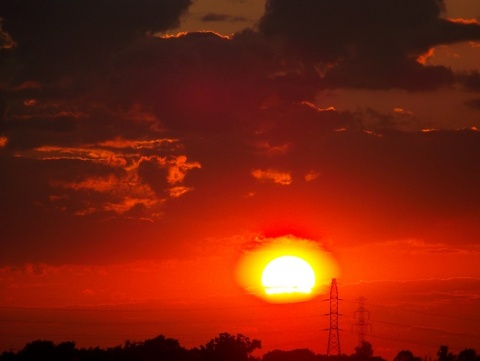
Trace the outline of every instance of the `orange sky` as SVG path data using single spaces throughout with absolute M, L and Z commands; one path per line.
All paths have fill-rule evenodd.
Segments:
M 324 282 L 338 278 L 342 353 L 352 354 L 358 338 L 352 330 L 358 297 L 365 297 L 373 330 L 367 337 L 377 354 L 391 360 L 400 350 L 409 349 L 416 355 L 435 357 L 438 347 L 447 344 L 456 353 L 468 347 L 480 350 L 480 196 L 480 65 L 480 7 L 477 0 L 367 0 L 363 1 L 301 0 L 294 2 L 247 0 L 151 1 L 125 1 L 112 16 L 109 2 L 83 1 L 97 10 L 86 12 L 83 5 L 60 9 L 55 1 L 20 0 L 0 10 L 0 350 L 19 349 L 34 339 L 75 340 L 80 347 L 111 346 L 164 334 L 187 347 L 200 346 L 221 332 L 238 333 L 262 340 L 263 352 L 278 349 L 308 348 L 325 354 L 328 336 L 328 287 L 316 291 L 315 298 L 301 303 L 268 303 L 238 278 L 239 265 L 250 253 L 285 245 L 314 258 L 316 270 L 327 269 Z

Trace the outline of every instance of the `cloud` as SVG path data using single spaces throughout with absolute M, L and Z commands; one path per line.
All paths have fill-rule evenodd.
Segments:
M 16 44 L 13 40 L 10 35 L 2 30 L 1 21 L 0 22 L 0 50 L 3 49 L 10 49 L 17 45 Z
M 306 182 L 310 182 L 315 180 L 322 175 L 318 172 L 312 170 L 305 174 L 304 178 Z
M 201 17 L 201 21 L 206 22 L 218 22 L 222 21 L 235 22 L 243 22 L 247 21 L 247 19 L 243 17 L 237 16 L 233 16 L 226 14 L 213 13 L 209 13 Z
M 460 78 L 461 80 L 464 84 L 467 90 L 471 90 L 476 92 L 480 92 L 480 72 L 475 70 L 475 71 L 468 72 L 464 72 L 460 74 Z
M 412 254 L 418 255 L 421 254 L 456 254 L 461 255 L 474 256 L 479 254 L 479 250 L 474 248 L 462 248 L 454 247 L 446 243 L 429 243 L 422 240 L 414 239 L 408 239 L 404 240 L 387 241 L 375 245 L 375 247 L 383 247 L 390 248 L 392 252 Z
M 475 98 L 477 99 L 472 99 L 465 101 L 465 104 L 469 107 L 473 108 L 474 109 L 479 109 L 480 111 L 480 98 Z
M 175 186 L 177 187 L 172 187 L 168 189 L 169 195 L 174 198 L 177 198 L 190 191 L 194 189 L 192 188 L 191 188 L 183 186 Z
M 292 181 L 291 175 L 287 172 L 283 172 L 273 169 L 268 169 L 264 170 L 260 169 L 256 169 L 251 172 L 253 177 L 261 181 L 271 181 L 277 184 L 284 185 L 291 185 Z
M 382 111 L 368 105 L 351 110 L 336 105 L 333 87 L 429 89 L 459 81 L 468 89 L 477 91 L 478 73 L 455 74 L 447 68 L 422 65 L 417 60 L 439 44 L 477 38 L 478 24 L 441 19 L 442 2 L 430 0 L 412 1 L 337 1 L 329 0 L 269 1 L 258 29 L 246 29 L 229 37 L 210 32 L 196 32 L 165 36 L 153 33 L 174 28 L 191 1 L 117 1 L 111 14 L 112 2 L 72 2 L 29 0 L 9 3 L 0 10 L 3 30 L 17 45 L 1 51 L 3 81 L 0 107 L 1 193 L 9 207 L 1 210 L 6 234 L 15 239 L 15 228 L 22 228 L 22 219 L 34 219 L 29 235 L 22 236 L 18 243 L 30 246 L 48 218 L 66 225 L 94 220 L 107 223 L 119 218 L 131 225 L 151 220 L 185 237 L 179 244 L 188 243 L 184 223 L 195 218 L 196 233 L 228 232 L 229 227 L 260 227 L 256 219 L 294 219 L 306 223 L 310 213 L 325 217 L 315 225 L 317 233 L 353 232 L 383 239 L 417 231 L 454 211 L 461 215 L 475 215 L 479 199 L 473 191 L 480 180 L 473 155 L 479 153 L 478 132 L 447 126 L 445 131 L 422 133 L 418 130 L 436 127 L 425 122 L 417 110 L 400 100 Z M 213 219 L 223 218 L 232 203 L 239 206 L 221 226 L 209 227 Z M 72 243 L 84 239 L 99 240 L 103 234 L 93 235 L 84 230 Z M 278 214 L 269 209 L 272 198 L 278 210 L 289 204 L 292 213 Z M 350 230 L 344 230 L 345 210 L 354 215 Z M 385 225 L 376 223 L 378 209 L 384 209 Z M 4 259 L 22 252 L 9 245 Z M 463 241 L 472 243 L 474 236 L 465 230 Z M 268 187 L 261 183 L 285 185 L 289 187 Z M 419 217 L 406 217 L 411 211 Z M 466 105 L 476 108 L 474 100 Z
M 393 111 L 398 114 L 400 114 L 406 116 L 413 116 L 414 114 L 410 111 L 406 110 L 402 108 L 394 108 Z
M 267 142 L 260 142 L 255 146 L 262 152 L 263 152 L 272 157 L 277 156 L 285 155 L 286 154 L 291 150 L 292 144 L 289 143 L 274 145 Z
M 202 167 L 199 162 L 189 162 L 184 154 L 174 155 L 168 153 L 175 152 L 178 147 L 178 141 L 171 139 L 132 140 L 116 138 L 96 144 L 85 144 L 77 147 L 43 146 L 18 154 L 17 156 L 48 163 L 52 169 L 56 169 L 54 176 L 48 179 L 49 200 L 44 202 L 43 206 L 65 211 L 73 212 L 77 215 L 89 215 L 95 213 L 112 213 L 154 219 L 160 215 L 167 195 L 177 198 L 192 189 L 182 185 L 189 170 Z M 68 165 L 68 172 L 62 172 L 62 164 Z M 174 190 L 170 185 L 178 185 Z
M 151 1 L 147 0 L 134 1 L 130 0 L 114 1 L 110 0 L 99 2 L 91 0 L 77 0 L 67 3 L 57 0 L 49 0 L 40 2 L 29 0 L 7 2 L 0 11 L 3 31 L 16 43 L 15 54 L 24 65 L 22 73 L 11 74 L 11 79 L 16 75 L 20 79 L 31 76 L 37 79 L 58 79 L 58 75 L 66 75 L 74 69 L 78 70 L 104 65 L 118 52 L 135 38 L 146 34 L 162 31 L 178 26 L 180 17 L 192 2 L 188 0 L 175 1 L 167 0 Z
M 385 2 L 377 0 L 337 2 L 330 0 L 302 0 L 293 5 L 277 0 L 268 1 L 257 31 L 245 30 L 230 38 L 221 37 L 211 33 L 192 33 L 162 40 L 146 35 L 174 28 L 190 4 L 189 0 L 173 2 L 166 0 L 151 2 L 144 0 L 134 4 L 127 0 L 115 4 L 108 2 L 91 4 L 97 11 L 86 11 L 91 7 L 77 1 L 65 6 L 55 0 L 40 3 L 32 1 L 13 2 L 0 11 L 4 29 L 18 43 L 18 47 L 2 55 L 3 64 L 12 67 L 8 77 L 10 84 L 40 81 L 44 87 L 53 80 L 63 81 L 47 87 L 51 97 L 65 98 L 67 93 L 73 94 L 89 92 L 104 105 L 106 99 L 98 99 L 100 92 L 113 94 L 107 100 L 121 103 L 126 100 L 133 106 L 151 104 L 156 117 L 163 113 L 161 120 L 165 125 L 184 124 L 178 118 L 196 118 L 204 124 L 206 118 L 198 119 L 205 113 L 216 113 L 208 120 L 221 119 L 225 113 L 282 99 L 311 102 L 319 89 L 332 87 L 401 88 L 412 90 L 428 90 L 455 83 L 456 75 L 447 67 L 422 65 L 417 60 L 430 55 L 435 45 L 480 39 L 480 26 L 477 22 L 441 19 L 443 2 L 434 0 Z M 203 19 L 209 21 L 240 20 L 224 14 L 210 13 Z M 185 107 L 168 110 L 169 105 L 186 100 Z M 280 38 L 285 47 L 280 47 L 272 39 Z M 21 69 L 16 65 L 20 60 L 24 65 Z M 104 25 L 104 17 L 109 19 L 108 26 Z M 226 123 L 217 121 L 215 127 Z M 27 34 L 37 34 L 34 39 Z M 318 111 L 335 109 L 327 107 Z M 112 7 L 117 10 L 109 14 Z M 37 18 L 38 13 L 46 14 Z
M 336 111 L 336 109 L 335 108 L 331 106 L 327 108 L 320 108 L 318 107 L 314 104 L 308 101 L 302 101 L 301 104 L 306 106 L 319 112 L 330 111 Z
M 431 48 L 436 45 L 480 39 L 480 24 L 473 22 L 447 20 L 440 17 L 444 7 L 443 1 L 432 0 L 412 1 L 386 1 L 378 0 L 359 1 L 304 0 L 293 3 L 281 0 L 269 0 L 266 5 L 266 11 L 259 24 L 260 31 L 268 37 L 283 39 L 292 55 L 284 54 L 287 61 L 293 57 L 303 60 L 304 66 L 309 71 L 306 76 L 315 78 L 325 86 L 338 87 L 338 86 L 387 89 L 392 88 L 400 88 L 414 90 L 434 89 L 444 85 L 452 84 L 455 75 L 449 69 L 439 66 L 425 66 L 417 62 L 418 58 L 429 53 Z
M 187 156 L 182 155 L 173 159 L 169 163 L 169 167 L 168 171 L 167 180 L 170 184 L 182 183 L 185 177 L 188 170 L 197 168 L 201 168 L 200 162 L 187 162 Z

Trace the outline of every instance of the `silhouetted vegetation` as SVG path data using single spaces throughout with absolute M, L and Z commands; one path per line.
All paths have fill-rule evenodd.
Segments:
M 368 342 L 364 342 L 355 348 L 355 352 L 350 355 L 329 356 L 315 353 L 309 349 L 298 349 L 286 351 L 280 350 L 275 350 L 265 353 L 261 358 L 251 355 L 254 351 L 261 348 L 261 342 L 256 339 L 251 339 L 241 334 L 233 335 L 226 333 L 222 333 L 202 346 L 191 349 L 187 349 L 180 345 L 179 341 L 162 335 L 142 342 L 135 342 L 127 341 L 122 345 L 105 349 L 99 348 L 77 348 L 75 342 L 70 341 L 57 344 L 47 340 L 37 340 L 26 344 L 24 348 L 16 352 L 3 352 L 0 356 L 0 361 L 124 361 L 246 361 L 387 361 L 382 358 L 374 355 L 373 346 Z M 448 346 L 440 346 L 435 361 L 480 361 L 480 357 L 474 349 L 466 348 L 457 355 L 449 351 Z M 426 360 L 414 355 L 410 350 L 401 350 L 392 361 L 421 361 Z
M 295 350 L 287 351 L 275 350 L 267 353 L 262 356 L 262 361 L 294 361 L 298 360 L 307 361 L 316 361 L 316 355 L 311 350 L 307 349 L 297 349 Z
M 227 333 L 221 333 L 221 334 L 208 342 L 207 344 L 200 347 L 201 361 L 221 361 L 225 360 L 232 361 L 248 361 L 251 357 L 251 353 L 256 349 L 262 348 L 259 340 L 250 340 L 249 338 L 239 334 L 236 337 Z
M 412 352 L 409 350 L 401 350 L 394 359 L 394 361 L 421 361 L 421 357 L 414 356 Z

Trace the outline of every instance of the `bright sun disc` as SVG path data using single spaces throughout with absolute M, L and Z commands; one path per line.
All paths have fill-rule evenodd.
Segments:
M 333 255 L 324 249 L 318 241 L 300 238 L 290 235 L 286 235 L 273 238 L 260 238 L 246 245 L 246 249 L 237 262 L 236 273 L 237 280 L 247 293 L 272 303 L 284 303 L 305 302 L 328 292 L 332 278 L 339 278 L 339 266 Z
M 294 256 L 282 256 L 270 261 L 265 267 L 262 273 L 262 284 L 266 293 L 270 295 L 279 294 L 288 294 L 297 293 L 310 294 L 315 284 L 315 272 L 308 262 L 301 258 Z

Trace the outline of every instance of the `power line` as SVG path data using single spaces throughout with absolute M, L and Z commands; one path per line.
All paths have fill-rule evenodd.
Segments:
M 407 309 L 395 308 L 395 312 L 413 313 L 427 315 L 442 318 L 442 319 L 446 318 L 465 321 L 480 322 L 480 318 L 470 317 L 463 317 L 457 316 L 450 314 L 446 314 L 442 313 L 442 314 L 431 312 L 413 309 Z M 382 305 L 369 302 L 369 306 L 384 308 L 392 311 L 392 306 Z M 342 299 L 342 301 L 350 303 L 357 303 L 359 300 L 346 300 Z

